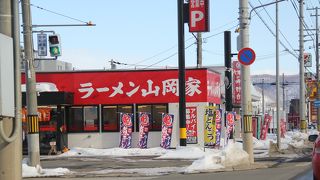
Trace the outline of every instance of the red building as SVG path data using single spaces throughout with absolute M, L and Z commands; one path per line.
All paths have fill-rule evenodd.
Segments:
M 119 112 L 132 113 L 135 115 L 134 121 L 135 125 L 133 137 L 133 145 L 136 145 L 139 128 L 137 126 L 136 115 L 140 112 L 150 112 L 152 118 L 150 138 L 148 145 L 150 147 L 159 147 L 161 126 L 161 113 L 165 112 L 174 114 L 175 119 L 172 146 L 176 146 L 179 141 L 179 110 L 178 69 L 170 69 L 166 70 L 149 70 L 115 71 L 81 71 L 59 72 L 37 72 L 36 77 L 38 95 L 38 106 L 43 108 L 39 112 L 39 117 L 47 117 L 40 119 L 40 134 L 42 141 L 49 141 L 48 138 L 56 139 L 59 146 L 66 144 L 70 147 L 94 147 L 98 148 L 119 147 Z M 187 108 L 191 107 L 196 110 L 197 120 L 197 144 L 203 145 L 204 113 L 205 107 L 211 104 L 220 104 L 221 89 L 220 74 L 212 70 L 205 68 L 200 69 L 190 69 L 186 70 L 186 96 Z M 64 128 L 66 133 L 65 137 L 61 136 L 61 129 L 64 134 Z M 22 74 L 22 83 L 25 84 L 25 78 Z M 46 137 L 50 132 L 52 136 Z

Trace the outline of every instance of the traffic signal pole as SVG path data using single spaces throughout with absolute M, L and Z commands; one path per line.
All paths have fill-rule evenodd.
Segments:
M 40 159 L 39 136 L 39 124 L 37 110 L 37 103 L 36 84 L 36 80 L 34 66 L 34 58 L 33 49 L 31 17 L 30 6 L 30 0 L 21 0 L 22 11 L 23 25 L 23 30 L 25 58 L 25 65 L 26 93 L 27 115 L 27 121 L 28 133 L 27 137 L 28 143 L 28 153 L 29 159 L 28 164 L 31 166 L 35 166 L 40 165 Z
M 254 164 L 253 150 L 252 117 L 252 107 L 250 81 L 250 66 L 241 65 L 241 83 L 242 87 L 241 94 L 241 98 L 242 102 L 241 103 L 242 110 L 243 132 L 243 148 L 249 155 L 249 162 Z M 248 0 L 239 0 L 239 13 L 240 35 L 240 49 L 247 47 L 249 47 L 249 25 Z

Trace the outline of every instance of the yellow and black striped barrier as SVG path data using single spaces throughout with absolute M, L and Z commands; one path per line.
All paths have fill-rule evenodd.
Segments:
M 305 120 L 301 120 L 301 129 L 305 130 L 306 128 L 307 130 L 307 121 Z
M 180 139 L 186 139 L 187 138 L 186 133 L 186 128 L 180 128 Z
M 244 115 L 244 121 L 243 119 L 244 125 L 244 133 L 252 133 L 252 116 L 250 115 Z
M 39 133 L 39 122 L 38 115 L 29 115 L 28 114 L 27 119 L 28 133 L 31 134 Z

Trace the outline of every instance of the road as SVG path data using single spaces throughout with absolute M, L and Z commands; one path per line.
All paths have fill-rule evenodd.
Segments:
M 230 171 L 222 172 L 201 173 L 191 174 L 171 173 L 167 175 L 155 176 L 146 176 L 142 177 L 138 174 L 132 174 L 128 176 L 132 177 L 121 177 L 129 174 L 123 175 L 119 174 L 118 176 L 108 177 L 94 176 L 84 176 L 76 178 L 77 177 L 64 178 L 62 179 L 78 180 L 82 179 L 91 180 L 143 180 L 147 179 L 160 180 L 195 180 L 193 179 L 201 180 L 212 179 L 235 180 L 233 179 L 242 180 L 271 180 L 305 180 L 312 179 L 312 172 L 311 167 L 310 158 L 305 158 L 286 162 L 282 162 L 276 163 L 270 168 L 266 168 L 251 170 Z M 57 180 L 62 178 L 25 178 L 25 180 L 37 180 L 41 179 L 50 180 Z
M 310 165 L 301 165 L 301 164 L 296 166 L 296 165 L 278 168 L 260 169 L 256 170 L 240 171 L 213 173 L 188 174 L 172 174 L 163 176 L 141 177 L 103 177 L 87 178 L 89 177 L 83 178 L 66 178 L 69 180 L 78 180 L 82 179 L 91 180 L 150 180 L 148 179 L 157 180 L 195 180 L 193 179 L 202 180 L 212 179 L 235 180 L 233 179 L 242 180 L 271 180 L 269 179 L 276 180 L 312 180 L 312 171 Z M 27 178 L 27 180 L 38 180 L 42 179 L 49 180 L 57 180 L 61 178 Z

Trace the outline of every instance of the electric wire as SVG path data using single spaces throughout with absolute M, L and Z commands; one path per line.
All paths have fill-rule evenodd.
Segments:
M 299 16 L 298 9 L 296 3 L 292 0 L 290 1 L 293 6 L 295 11 L 298 18 L 299 20 L 300 18 L 300 14 Z M 312 73 L 313 76 L 315 76 L 315 73 L 311 70 L 309 69 L 311 68 L 306 68 L 307 71 L 311 73 Z M 311 36 L 311 38 L 313 39 L 313 43 L 315 41 L 312 36 L 310 35 L 309 31 L 305 31 L 307 32 L 309 36 Z M 305 29 L 307 25 L 306 24 L 304 20 L 303 21 L 303 25 Z M 299 59 L 298 60 L 299 62 Z
M 155 62 L 155 63 L 148 66 L 143 69 L 146 69 L 160 63 L 171 58 L 172 57 L 178 54 L 178 52 L 177 52 L 175 53 L 174 53 L 167 57 L 159 61 Z M 195 44 L 193 43 L 191 44 L 186 47 L 185 46 L 185 50 L 189 48 L 193 45 Z
M 86 22 L 82 20 L 68 16 L 63 14 L 52 11 L 36 5 L 32 4 L 29 4 L 34 7 L 35 7 L 44 11 L 50 12 L 50 13 L 64 17 L 70 19 L 83 23 L 87 24 L 89 22 Z
M 273 31 L 264 20 L 258 11 L 257 13 L 256 10 L 254 10 L 256 14 L 263 23 L 267 28 L 271 34 L 275 37 L 276 36 L 274 32 Z M 285 49 L 287 51 L 295 57 L 298 58 L 298 56 L 299 55 L 295 54 L 296 52 L 293 51 L 293 52 L 288 49 L 280 39 L 279 42 Z M 253 7 L 253 6 L 250 1 L 249 4 L 251 7 L 252 9 Z
M 291 49 L 295 49 L 293 47 L 286 37 L 282 32 L 280 29 L 279 31 L 281 35 L 287 43 L 291 48 Z M 265 7 L 263 7 L 264 11 L 265 11 L 269 18 L 272 22 L 275 26 L 276 24 L 274 20 L 273 20 Z M 261 5 L 262 5 L 261 1 L 259 0 L 258 0 Z

